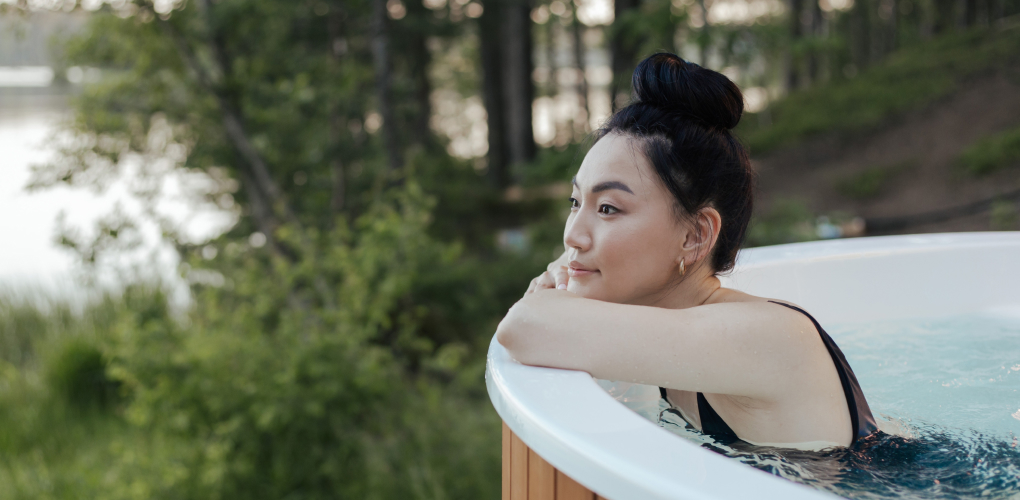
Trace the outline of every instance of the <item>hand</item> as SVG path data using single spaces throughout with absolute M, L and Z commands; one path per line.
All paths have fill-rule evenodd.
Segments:
M 566 266 L 554 266 L 556 263 L 555 261 L 546 272 L 532 280 L 525 296 L 538 290 L 545 289 L 557 289 L 566 290 L 569 279 Z

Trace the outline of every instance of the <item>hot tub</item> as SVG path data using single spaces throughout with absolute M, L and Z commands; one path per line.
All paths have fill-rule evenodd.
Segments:
M 503 441 L 503 499 L 545 498 L 558 500 L 602 497 L 612 499 L 743 499 L 752 498 L 805 499 L 835 498 L 830 494 L 765 473 L 712 452 L 663 429 L 617 402 L 590 376 L 583 372 L 524 366 L 512 361 L 493 337 L 488 354 L 486 381 L 491 401 L 504 422 Z M 742 250 L 733 273 L 723 278 L 723 285 L 753 294 L 790 300 L 809 310 L 822 325 L 939 316 L 988 311 L 1020 316 L 1020 232 L 1003 232 L 876 237 L 793 244 Z

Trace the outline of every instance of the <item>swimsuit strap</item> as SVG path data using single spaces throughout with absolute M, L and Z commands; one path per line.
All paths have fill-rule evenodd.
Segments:
M 852 438 L 851 445 L 859 439 L 866 437 L 877 431 L 878 427 L 858 381 L 844 355 L 833 340 L 810 314 L 798 307 L 775 301 L 768 301 L 799 312 L 808 317 L 815 326 L 833 361 L 843 388 L 852 422 Z
M 853 432 L 851 445 L 859 439 L 867 436 L 878 430 L 877 425 L 857 380 L 853 372 L 841 351 L 832 339 L 809 313 L 795 306 L 775 301 L 768 301 L 797 311 L 808 317 L 814 325 L 833 361 L 842 385 L 851 418 Z M 702 432 L 722 442 L 739 440 L 736 434 L 712 407 L 702 393 L 698 392 L 697 397 L 699 416 L 701 421 Z M 659 387 L 661 398 L 666 399 L 666 388 Z
M 723 442 L 734 441 L 739 439 L 737 435 L 715 410 L 709 403 L 702 392 L 697 392 L 697 400 L 699 415 L 701 422 L 702 432 L 711 436 L 718 441 Z
M 701 422 L 702 432 L 711 436 L 718 441 L 724 443 L 730 443 L 739 439 L 735 433 L 708 402 L 702 393 L 698 391 L 697 396 L 698 411 Z M 668 402 L 667 393 L 665 388 L 659 386 L 660 396 Z M 685 419 L 682 414 L 678 414 Z

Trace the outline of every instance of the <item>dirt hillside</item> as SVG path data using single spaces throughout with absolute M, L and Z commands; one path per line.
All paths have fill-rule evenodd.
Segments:
M 960 172 L 953 163 L 963 150 L 979 139 L 1020 125 L 1020 75 L 1000 73 L 977 77 L 964 84 L 959 91 L 918 111 L 907 114 L 877 130 L 851 137 L 825 136 L 754 159 L 760 178 L 760 208 L 766 210 L 779 199 L 800 200 L 815 213 L 845 212 L 866 218 L 898 217 L 946 209 L 989 199 L 1020 188 L 1020 168 L 1006 168 L 985 176 L 977 177 Z M 991 218 L 987 210 L 979 214 L 957 217 L 943 222 L 919 224 L 896 230 L 869 230 L 868 234 L 910 233 L 990 230 Z M 868 196 L 847 194 L 847 183 L 859 178 L 870 170 L 886 170 L 878 188 Z

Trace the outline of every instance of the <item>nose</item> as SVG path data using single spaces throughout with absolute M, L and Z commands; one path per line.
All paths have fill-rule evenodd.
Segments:
M 575 249 L 579 252 L 586 252 L 592 247 L 592 240 L 590 222 L 590 215 L 585 214 L 584 210 L 578 210 L 570 215 L 566 222 L 564 233 L 564 244 L 569 249 Z

